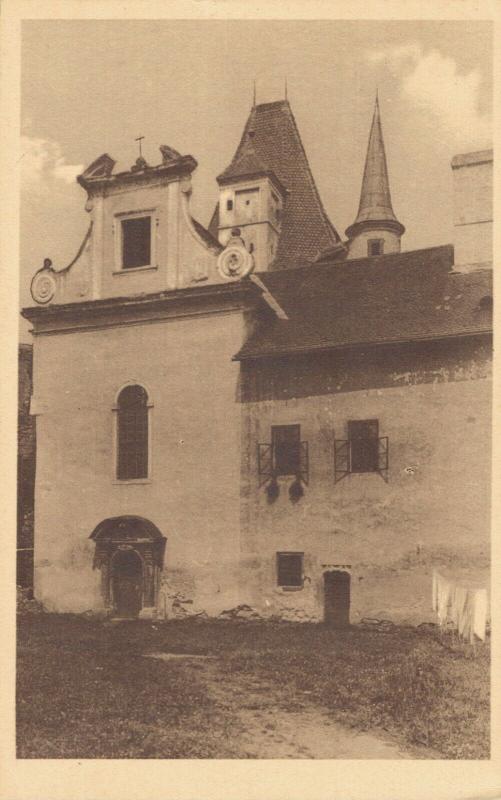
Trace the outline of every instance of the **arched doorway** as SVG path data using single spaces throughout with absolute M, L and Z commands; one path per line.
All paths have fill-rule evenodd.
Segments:
M 143 606 L 143 562 L 138 553 L 133 549 L 122 549 L 115 552 L 111 561 L 111 590 L 113 605 L 119 617 L 137 617 Z
M 338 570 L 333 570 L 324 573 L 324 619 L 325 623 L 333 627 L 345 627 L 349 625 L 350 600 L 350 576 L 349 572 Z
M 154 615 L 163 562 L 166 540 L 155 525 L 145 518 L 133 516 L 124 516 L 104 519 L 94 530 L 91 536 L 96 545 L 93 567 L 101 570 L 101 588 L 104 606 L 120 616 L 133 617 L 138 615 L 148 617 Z

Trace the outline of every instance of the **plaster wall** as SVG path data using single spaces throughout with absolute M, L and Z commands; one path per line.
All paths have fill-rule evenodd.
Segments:
M 348 248 L 348 259 L 366 258 L 368 255 L 368 242 L 372 239 L 382 239 L 384 242 L 384 254 L 400 253 L 401 249 L 400 236 L 397 236 L 394 232 L 386 230 L 371 230 L 367 231 L 363 231 L 355 236 L 349 243 Z
M 240 234 L 248 250 L 252 250 L 256 271 L 266 270 L 275 256 L 278 245 L 279 223 L 276 217 L 276 210 L 281 213 L 283 205 L 278 190 L 274 188 L 268 178 L 242 182 L 237 185 L 225 186 L 220 188 L 219 204 L 220 212 L 218 237 L 221 244 L 226 245 L 230 238 L 232 228 L 236 227 L 240 228 Z M 235 192 L 249 189 L 257 189 L 259 193 L 255 220 L 249 222 L 237 214 Z M 226 208 L 229 200 L 232 204 L 232 210 Z M 273 199 L 273 194 L 277 199 L 277 204 Z
M 161 613 L 171 614 L 173 603 L 189 599 L 191 611 L 202 608 L 210 614 L 238 604 L 238 581 L 240 496 L 237 476 L 239 471 L 240 411 L 236 402 L 238 366 L 230 359 L 243 340 L 243 315 L 237 311 L 161 320 L 84 332 L 37 336 L 35 346 L 35 396 L 33 407 L 36 412 L 39 447 L 36 494 L 35 594 L 50 609 L 58 611 L 98 610 L 102 605 L 99 570 L 92 570 L 94 543 L 88 538 L 97 524 L 105 518 L 130 514 L 145 517 L 155 524 L 167 539 L 164 573 L 158 601 Z M 138 382 L 146 387 L 150 401 L 151 473 L 147 481 L 121 482 L 115 481 L 115 405 L 118 392 L 126 382 Z
M 482 153 L 483 158 L 476 162 L 467 159 L 453 168 L 454 202 L 454 232 L 455 266 L 459 269 L 466 269 L 470 266 L 492 262 L 493 186 L 493 164 L 491 152 L 489 161 Z
M 413 623 L 431 619 L 431 579 L 433 568 L 470 580 L 487 581 L 489 560 L 491 387 L 488 364 L 453 354 L 438 373 L 432 366 L 404 371 L 400 362 L 379 369 L 379 380 L 366 373 L 368 388 L 357 388 L 357 369 L 351 369 L 351 380 L 339 381 L 331 362 L 331 375 L 338 385 L 325 395 L 316 375 L 309 396 L 304 388 L 288 393 L 286 375 L 276 380 L 272 397 L 242 403 L 242 560 L 247 603 L 266 615 L 315 620 L 323 618 L 323 573 L 330 569 L 345 569 L 351 573 L 351 619 L 354 623 L 366 615 Z M 301 424 L 301 439 L 309 444 L 309 482 L 300 501 L 292 503 L 288 491 L 293 478 L 279 478 L 280 495 L 270 504 L 264 488 L 259 488 L 257 444 L 270 442 L 272 424 Z M 389 437 L 388 483 L 378 474 L 351 474 L 335 482 L 334 439 L 346 439 L 349 419 L 379 419 L 380 436 Z M 304 587 L 293 592 L 277 586 L 276 552 L 304 552 Z M 254 383 L 254 397 L 266 394 Z M 324 372 L 324 387 L 331 378 Z

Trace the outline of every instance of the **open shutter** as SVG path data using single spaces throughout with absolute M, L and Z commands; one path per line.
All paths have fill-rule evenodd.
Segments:
M 334 440 L 334 461 L 335 483 L 339 482 L 343 478 L 350 473 L 350 440 Z
M 385 481 L 388 482 L 389 458 L 389 444 L 388 437 L 380 437 L 378 440 L 378 471 Z
M 268 443 L 264 444 L 259 443 L 258 446 L 258 464 L 259 486 L 260 488 L 270 480 L 273 476 L 273 449 L 272 445 Z
M 309 477 L 309 461 L 308 442 L 303 442 L 303 440 L 300 444 L 300 469 L 299 476 L 305 485 L 308 485 Z

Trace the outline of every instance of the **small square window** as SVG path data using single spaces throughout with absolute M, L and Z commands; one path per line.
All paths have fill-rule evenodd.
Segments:
M 122 234 L 122 269 L 128 269 L 149 266 L 151 262 L 151 217 L 146 216 L 144 217 L 133 217 L 128 219 L 122 220 L 121 226 Z
M 300 425 L 272 426 L 272 444 L 274 467 L 275 475 L 296 475 L 301 471 L 300 456 Z
M 384 240 L 380 239 L 372 239 L 368 241 L 368 256 L 378 256 L 384 254 Z
M 303 587 L 303 553 L 293 552 L 279 552 L 277 555 L 277 585 L 283 587 Z

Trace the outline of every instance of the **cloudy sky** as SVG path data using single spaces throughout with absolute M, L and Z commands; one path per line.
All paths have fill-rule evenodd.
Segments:
M 144 153 L 149 163 L 160 163 L 159 144 L 167 144 L 200 162 L 194 176 L 193 213 L 207 225 L 217 198 L 216 175 L 230 162 L 252 102 L 252 81 L 256 79 L 258 103 L 283 98 L 285 75 L 288 80 L 288 94 L 322 199 L 332 221 L 341 234 L 356 216 L 364 159 L 376 88 L 379 95 L 395 213 L 407 228 L 402 247 L 408 249 L 452 242 L 450 158 L 456 153 L 491 146 L 491 30 L 489 22 L 287 21 L 200 21 L 184 20 L 131 21 L 23 21 L 22 50 L 22 111 L 21 302 L 30 305 L 29 280 L 46 256 L 52 258 L 55 268 L 64 267 L 75 255 L 88 224 L 84 194 L 74 177 L 101 153 L 108 152 L 117 162 L 117 169 L 127 169 L 137 157 L 136 136 L 144 135 Z

